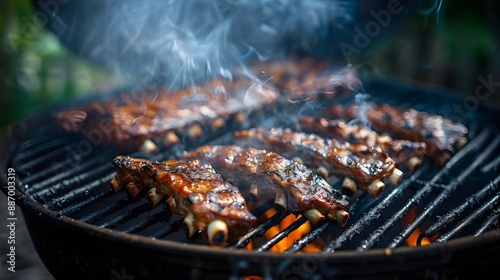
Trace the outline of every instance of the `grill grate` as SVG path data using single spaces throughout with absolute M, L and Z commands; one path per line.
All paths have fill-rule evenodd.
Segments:
M 330 221 L 323 222 L 302 238 L 295 241 L 286 253 L 298 252 L 315 241 L 321 245 L 323 253 L 333 253 L 339 250 L 367 251 L 373 248 L 392 248 L 403 246 L 410 235 L 419 228 L 423 233 L 418 237 L 417 246 L 424 239 L 439 235 L 433 242 L 444 242 L 457 237 L 480 234 L 491 229 L 500 227 L 498 220 L 500 213 L 500 192 L 498 188 L 500 177 L 493 173 L 497 165 L 500 140 L 496 126 L 479 124 L 481 117 L 476 117 L 469 125 L 471 141 L 441 169 L 427 162 L 412 174 L 406 174 L 404 179 L 397 188 L 388 188 L 377 201 L 362 193 L 352 198 L 349 210 L 352 218 L 343 229 Z M 131 201 L 125 192 L 115 193 L 111 190 L 109 182 L 114 175 L 111 159 L 124 151 L 88 145 L 88 140 L 76 135 L 61 137 L 53 123 L 41 128 L 44 132 L 20 144 L 12 160 L 12 165 L 20 176 L 21 190 L 35 201 L 60 214 L 97 226 L 150 237 L 190 243 L 207 243 L 200 234 L 187 239 L 181 217 L 168 212 L 168 207 L 151 208 L 143 196 Z M 255 252 L 267 251 L 284 238 L 308 221 L 302 216 L 270 239 L 262 237 L 265 232 L 282 221 L 289 214 L 277 209 L 277 213 L 253 228 L 238 241 L 227 247 L 233 249 L 242 249 L 251 241 Z M 176 157 L 185 147 L 178 145 L 149 156 L 138 152 L 128 153 L 134 156 L 158 160 Z M 271 201 L 253 211 L 256 216 L 260 216 L 274 206 Z M 230 139 L 227 134 L 212 138 L 209 143 L 223 143 Z M 419 109 L 423 104 L 410 104 L 402 98 L 392 102 Z M 283 124 L 283 116 L 272 116 L 269 121 Z M 417 209 L 418 214 L 409 221 L 405 221 L 412 209 Z M 436 102 L 437 110 L 446 103 Z M 380 100 L 388 98 L 381 93 Z
M 443 175 L 449 172 L 451 168 L 474 149 L 480 146 L 485 140 L 488 134 L 486 130 L 480 136 L 476 138 L 474 142 L 469 145 L 461 151 L 451 160 L 422 188 L 418 191 L 416 195 L 411 198 L 394 216 L 381 227 L 374 232 L 366 241 L 362 242 L 359 251 L 364 251 L 372 247 L 379 240 L 385 229 L 394 224 L 396 219 L 401 219 L 409 210 L 412 206 L 422 200 L 433 191 L 433 183 L 437 182 Z M 433 202 L 428 203 L 424 211 L 418 215 L 412 223 L 402 232 L 396 236 L 388 246 L 388 248 L 394 248 L 402 244 L 417 227 L 421 225 L 426 218 L 449 196 L 451 192 L 455 191 L 457 186 L 461 184 L 470 174 L 496 146 L 496 144 L 491 146 L 481 154 L 481 156 L 477 157 L 473 164 L 460 174 L 459 177 L 452 181 Z

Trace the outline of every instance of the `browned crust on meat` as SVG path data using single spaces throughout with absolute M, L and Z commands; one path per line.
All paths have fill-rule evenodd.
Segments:
M 114 185 L 127 187 L 135 196 L 141 190 L 155 188 L 156 194 L 163 194 L 174 200 L 171 204 L 175 213 L 186 216 L 185 222 L 190 230 L 191 235 L 197 230 L 205 232 L 209 224 L 215 220 L 223 220 L 227 225 L 230 239 L 234 240 L 239 237 L 251 227 L 256 219 L 247 209 L 245 200 L 237 188 L 220 177 L 210 165 L 201 163 L 197 160 L 184 161 L 176 160 L 161 162 L 135 158 L 128 156 L 117 156 L 112 162 L 117 171 L 113 181 Z
M 454 122 L 442 116 L 419 111 L 412 109 L 407 109 L 399 108 L 388 105 L 369 104 L 366 113 L 366 119 L 370 122 L 373 129 L 380 132 L 387 133 L 396 138 L 405 139 L 413 141 L 422 141 L 426 143 L 429 157 L 442 165 L 450 158 L 452 154 L 465 145 L 468 142 L 466 137 L 468 130 L 466 126 L 460 123 Z M 360 109 L 359 105 L 349 105 L 347 106 L 335 105 L 326 109 L 323 113 L 327 116 L 341 118 L 348 120 L 358 118 Z
M 285 158 L 274 152 L 252 148 L 244 148 L 237 146 L 211 146 L 207 145 L 186 153 L 182 156 L 189 159 L 197 159 L 201 161 L 210 163 L 224 178 L 241 188 L 245 187 L 247 191 L 254 186 L 258 187 L 261 195 L 266 196 L 272 194 L 275 198 L 275 203 L 294 213 L 302 213 L 311 209 L 316 209 L 325 216 L 342 224 L 346 222 L 348 217 L 347 210 L 348 202 L 347 197 L 340 194 L 340 192 L 334 189 L 324 180 L 315 174 L 304 165 Z M 344 213 L 342 220 L 338 220 L 338 213 Z
M 341 142 L 334 139 L 324 138 L 318 135 L 293 131 L 288 128 L 255 128 L 248 130 L 235 132 L 235 137 L 242 145 L 254 146 L 275 151 L 288 158 L 299 157 L 303 160 L 305 164 L 311 167 L 323 167 L 327 168 L 329 172 L 341 178 L 347 177 L 366 186 L 377 179 L 383 179 L 390 175 L 395 167 L 395 162 L 378 147 L 368 147 L 363 145 L 357 144 L 352 145 L 346 142 Z
M 361 87 L 361 83 L 357 71 L 351 67 L 337 67 L 329 64 L 324 60 L 319 60 L 308 57 L 302 58 L 293 57 L 282 60 L 275 60 L 259 62 L 255 63 L 252 67 L 255 73 L 265 75 L 269 78 L 269 82 L 275 85 L 283 91 L 285 98 L 291 101 L 303 99 L 313 100 L 319 97 L 333 98 L 341 94 L 349 94 L 354 92 Z
M 63 111 L 56 114 L 56 118 L 62 129 L 66 132 L 82 132 L 86 134 L 96 135 L 101 144 L 114 144 L 129 148 L 138 148 L 146 139 L 150 139 L 157 143 L 165 143 L 164 138 L 171 132 L 184 134 L 192 127 L 221 127 L 221 120 L 228 122 L 240 114 L 246 114 L 266 106 L 271 107 L 278 102 L 279 93 L 272 88 L 264 84 L 252 81 L 246 78 L 238 77 L 230 81 L 220 78 L 214 79 L 208 83 L 179 90 L 159 89 L 155 91 L 128 92 L 119 95 L 112 100 L 95 102 L 82 107 Z M 204 132 L 197 130 L 187 136 L 198 137 Z
M 298 121 L 302 130 L 311 133 L 315 133 L 321 136 L 334 138 L 338 140 L 356 144 L 362 144 L 368 146 L 378 146 L 393 159 L 394 159 L 397 165 L 406 165 L 412 170 L 417 167 L 416 163 L 420 164 L 427 153 L 427 147 L 425 142 L 419 141 L 418 142 L 401 139 L 394 139 L 386 134 L 383 135 L 357 124 L 349 124 L 342 120 L 321 118 L 306 116 L 302 116 Z

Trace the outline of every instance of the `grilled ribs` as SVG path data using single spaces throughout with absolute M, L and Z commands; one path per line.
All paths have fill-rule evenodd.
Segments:
M 240 127 L 247 119 L 249 114 L 272 109 L 283 100 L 315 99 L 319 96 L 334 97 L 342 93 L 353 93 L 361 84 L 354 69 L 347 67 L 332 73 L 325 62 L 306 58 L 304 59 L 290 59 L 282 61 L 259 62 L 251 69 L 256 73 L 265 73 L 265 82 L 253 80 L 246 78 L 249 74 L 246 68 L 234 78 L 230 80 L 216 78 L 206 83 L 178 90 L 162 88 L 137 92 L 127 92 L 119 94 L 112 100 L 102 100 L 56 113 L 55 117 L 61 129 L 67 133 L 81 132 L 99 144 L 110 144 L 133 150 L 139 149 L 146 152 L 155 149 L 158 144 L 165 146 L 180 142 L 183 137 L 195 140 L 211 132 L 220 133 L 235 124 Z
M 71 109 L 57 113 L 56 118 L 61 128 L 66 132 L 82 132 L 87 134 L 96 135 L 96 141 L 118 145 L 122 147 L 136 149 L 141 147 L 146 140 L 151 140 L 157 144 L 163 144 L 167 145 L 180 141 L 179 137 L 187 136 L 193 139 L 199 138 L 203 133 L 203 129 L 210 128 L 217 132 L 226 127 L 233 121 L 240 123 L 246 120 L 248 114 L 266 107 L 271 107 L 278 102 L 279 93 L 269 86 L 254 82 L 249 79 L 238 77 L 230 81 L 220 78 L 214 79 L 208 83 L 179 90 L 160 89 L 156 91 L 142 91 L 135 94 L 131 93 L 123 93 L 111 100 L 95 102 L 80 108 Z
M 331 187 L 324 179 L 318 176 L 305 166 L 297 162 L 283 157 L 275 152 L 236 146 L 215 146 L 205 145 L 192 151 L 184 152 L 183 157 L 189 159 L 198 159 L 203 162 L 208 162 L 224 178 L 241 189 L 245 189 L 250 197 L 255 200 L 273 197 L 275 205 L 296 214 L 302 214 L 315 223 L 326 218 L 336 221 L 343 226 L 350 216 L 347 211 L 348 201 L 347 197 Z
M 302 99 L 314 100 L 320 96 L 330 99 L 342 94 L 347 94 L 356 91 L 361 85 L 357 72 L 353 68 L 349 67 L 337 68 L 327 64 L 325 60 L 318 60 L 311 58 L 289 58 L 285 60 L 274 60 L 255 63 L 252 67 L 254 73 L 263 73 L 267 79 L 284 93 L 285 98 L 292 101 Z
M 378 147 L 369 147 L 364 145 L 341 142 L 334 139 L 320 137 L 319 135 L 293 131 L 288 128 L 258 128 L 234 132 L 234 137 L 241 145 L 250 146 L 271 150 L 289 158 L 299 158 L 306 166 L 318 168 L 320 174 L 324 173 L 325 178 L 332 174 L 344 179 L 341 187 L 344 192 L 351 193 L 355 192 L 358 186 L 362 189 L 367 191 L 375 198 L 381 194 L 385 186 L 382 180 L 388 179 L 391 184 L 397 185 L 402 178 L 402 172 L 395 167 L 395 162 Z
M 397 166 L 405 165 L 412 171 L 422 163 L 427 151 L 425 142 L 417 142 L 401 139 L 394 139 L 386 134 L 382 135 L 372 130 L 361 125 L 353 124 L 349 124 L 344 121 L 337 119 L 317 118 L 315 117 L 305 116 L 298 119 L 301 130 L 310 133 L 314 133 L 324 137 L 330 137 L 338 140 L 356 144 L 362 144 L 370 147 L 375 146 L 380 146 L 384 152 L 388 154 L 391 158 L 395 160 Z
M 422 141 L 426 143 L 428 150 L 427 155 L 433 160 L 442 166 L 450 159 L 452 154 L 464 146 L 467 142 L 466 134 L 468 133 L 468 129 L 463 124 L 452 121 L 439 115 L 432 114 L 411 109 L 404 109 L 398 108 L 388 105 L 369 104 L 366 113 L 366 119 L 370 122 L 373 129 L 382 133 L 387 133 L 396 138 L 405 139 L 413 141 Z M 352 105 L 346 106 L 334 105 L 324 110 L 324 115 L 329 117 L 342 118 L 346 120 L 351 120 L 359 117 L 360 105 Z
M 135 158 L 128 156 L 118 156 L 112 161 L 117 173 L 111 183 L 116 192 L 126 187 L 133 198 L 143 189 L 150 189 L 148 197 L 153 205 L 157 204 L 164 195 L 168 196 L 167 202 L 171 208 L 172 212 L 185 216 L 184 221 L 191 237 L 196 231 L 206 232 L 211 245 L 221 245 L 228 241 L 237 239 L 252 226 L 256 219 L 247 209 L 245 200 L 237 188 L 221 178 L 209 164 L 202 164 L 197 160 L 184 161 L 178 160 L 172 160 L 161 162 Z

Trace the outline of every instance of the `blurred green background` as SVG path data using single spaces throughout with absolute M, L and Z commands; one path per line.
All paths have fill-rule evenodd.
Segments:
M 34 10 L 29 0 L 3 0 L 0 12 L 0 123 L 0 131 L 30 114 L 51 104 L 73 98 L 77 98 L 96 92 L 110 90 L 122 84 L 124 79 L 104 69 L 99 68 L 76 56 L 64 48 L 55 36 L 37 21 L 33 17 Z
M 499 54 L 500 44 L 499 1 L 448 1 L 448 5 L 439 9 L 436 4 L 441 1 L 423 1 L 427 2 L 405 27 L 394 34 L 375 41 L 369 49 L 353 57 L 354 66 L 365 72 L 377 76 L 402 78 L 440 85 L 454 90 L 464 95 L 474 95 L 479 83 L 479 76 L 496 82 L 486 102 L 499 103 L 500 83 L 500 59 Z M 4 0 L 0 14 L 0 131 L 35 111 L 54 103 L 120 87 L 124 84 L 124 79 L 87 62 L 66 50 L 58 41 L 56 37 L 32 18 L 33 10 L 29 0 Z

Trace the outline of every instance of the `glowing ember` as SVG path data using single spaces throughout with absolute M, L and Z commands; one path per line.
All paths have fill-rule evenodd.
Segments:
M 418 246 L 417 243 L 418 237 L 420 236 L 421 232 L 418 228 L 407 238 L 406 242 L 409 247 L 414 247 Z M 421 246 L 425 246 L 431 244 L 430 240 L 428 238 L 424 237 L 421 241 Z
M 295 241 L 302 238 L 311 231 L 311 225 L 308 220 L 299 227 L 272 247 L 269 249 L 273 252 L 283 252 L 287 249 L 292 246 Z M 265 233 L 265 238 L 270 239 L 280 232 L 284 230 L 296 221 L 301 218 L 301 215 L 288 214 L 279 224 L 272 227 L 267 231 Z M 302 250 L 302 252 L 320 252 L 321 250 L 319 247 L 312 243 L 311 243 Z M 272 208 L 265 212 L 264 216 L 269 218 L 276 214 L 276 210 Z
M 425 246 L 430 244 L 440 235 L 438 234 L 435 235 L 430 238 L 426 237 L 423 237 L 419 245 L 418 242 L 417 244 L 418 239 L 422 232 L 419 228 L 416 228 L 412 234 L 407 238 L 406 243 L 409 247 Z M 415 218 L 417 214 L 417 211 L 415 206 L 413 206 L 409 211 L 405 217 L 403 219 L 406 224 L 410 224 Z

